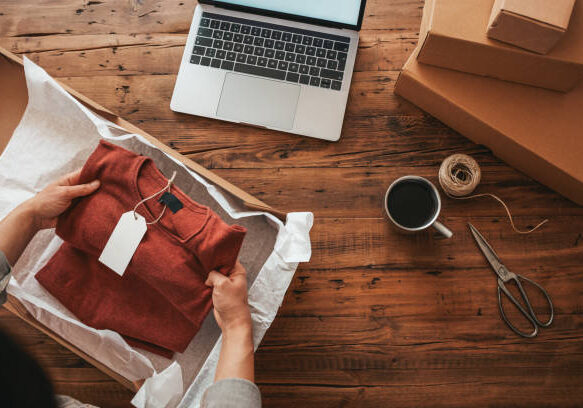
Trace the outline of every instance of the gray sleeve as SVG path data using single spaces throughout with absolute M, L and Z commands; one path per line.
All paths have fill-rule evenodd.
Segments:
M 6 300 L 6 288 L 10 279 L 11 268 L 3 252 L 0 250 L 0 305 L 4 304 Z
M 218 381 L 207 389 L 202 397 L 201 408 L 261 408 L 261 395 L 259 389 L 254 383 L 244 379 L 231 378 Z
M 82 403 L 79 401 L 71 397 L 62 395 L 56 395 L 56 399 L 57 405 L 58 408 L 99 408 L 93 405 Z

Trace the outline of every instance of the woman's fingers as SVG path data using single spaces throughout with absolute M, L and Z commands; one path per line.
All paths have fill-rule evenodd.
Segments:
M 239 261 L 237 261 L 232 273 L 231 272 L 231 277 L 235 277 L 236 276 L 241 275 L 245 277 L 247 273 L 246 270 Z
M 88 195 L 94 192 L 99 188 L 100 184 L 99 180 L 95 180 L 87 184 L 74 185 L 65 187 L 64 186 L 67 198 L 72 199 Z
M 58 180 L 56 184 L 60 186 L 73 186 L 78 184 L 79 177 L 82 169 L 79 169 L 75 171 L 67 174 L 60 179 Z
M 206 281 L 205 284 L 210 287 L 213 287 L 229 279 L 223 275 L 215 271 L 211 271 L 208 276 Z
M 100 184 L 99 180 L 95 180 L 89 183 L 82 184 L 78 184 L 80 175 L 82 170 L 79 169 L 75 171 L 67 174 L 61 178 L 56 182 L 52 185 L 62 188 L 63 191 L 67 199 L 73 199 L 79 197 L 85 196 L 91 194 L 99 188 Z

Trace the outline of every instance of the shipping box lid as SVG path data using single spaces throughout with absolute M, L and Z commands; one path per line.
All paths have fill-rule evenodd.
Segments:
M 564 35 L 567 30 L 574 6 L 576 0 L 496 0 L 492 12 L 487 33 L 489 38 L 501 41 L 541 54 L 548 54 L 556 45 Z
M 569 29 L 548 55 L 540 55 L 488 38 L 487 31 L 495 0 L 426 0 L 426 14 L 430 14 L 426 32 L 421 35 L 422 47 L 418 56 L 421 62 L 451 69 L 562 91 L 571 90 L 583 76 L 583 1 L 576 2 Z
M 583 206 L 583 83 L 567 95 L 551 91 L 420 64 L 417 60 L 418 47 L 405 65 L 397 83 L 395 92 L 409 100 L 472 140 L 488 147 L 501 159 Z M 421 31 L 427 31 L 429 24 L 429 13 L 425 13 Z
M 567 30 L 571 16 L 575 0 L 496 0 L 495 9 L 515 14 L 537 21 L 557 27 L 563 30 Z

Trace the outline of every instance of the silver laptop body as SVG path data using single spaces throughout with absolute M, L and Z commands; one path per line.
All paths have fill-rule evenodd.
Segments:
M 341 28 L 315 23 L 308 17 L 305 22 L 289 19 L 270 12 L 258 14 L 246 8 L 226 8 L 217 1 L 201 0 L 195 11 L 171 102 L 172 111 L 262 127 L 336 142 L 340 138 L 359 39 L 358 33 L 362 20 L 365 0 L 359 1 L 360 14 L 355 28 Z

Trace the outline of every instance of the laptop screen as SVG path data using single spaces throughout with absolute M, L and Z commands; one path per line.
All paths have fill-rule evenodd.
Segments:
M 275 15 L 284 15 L 297 17 L 301 20 L 327 22 L 334 23 L 333 25 L 337 25 L 356 29 L 360 29 L 365 0 L 292 0 L 216 0 L 214 1 L 201 1 L 201 2 L 227 6 L 228 5 L 239 6 L 236 8 L 251 8 L 257 10 L 264 10 L 272 12 Z

